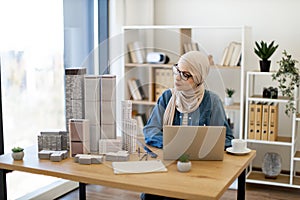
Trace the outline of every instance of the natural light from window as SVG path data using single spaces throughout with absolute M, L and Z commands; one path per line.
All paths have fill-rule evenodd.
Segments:
M 42 130 L 57 129 L 64 130 L 66 125 L 64 114 L 64 90 L 63 47 L 63 1 L 59 0 L 0 0 L 0 45 L 3 112 L 4 144 L 5 153 L 9 153 L 14 146 L 29 147 L 27 146 L 37 145 L 37 136 Z M 18 172 L 7 173 L 7 187 L 8 199 L 16 199 L 30 192 L 59 179 L 50 177 Z

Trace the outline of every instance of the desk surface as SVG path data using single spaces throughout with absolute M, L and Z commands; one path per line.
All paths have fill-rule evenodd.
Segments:
M 37 147 L 26 148 L 23 161 L 14 161 L 10 153 L 0 156 L 0 169 L 14 170 L 38 174 L 47 175 L 79 182 L 83 183 L 100 185 L 123 189 L 149 193 L 186 199 L 219 199 L 233 182 L 243 171 L 255 157 L 256 152 L 252 151 L 246 155 L 238 156 L 225 153 L 224 161 L 192 161 L 192 168 L 190 172 L 185 173 L 177 172 L 176 163 L 165 163 L 168 170 L 167 172 L 140 174 L 129 174 L 115 175 L 111 166 L 111 162 L 105 162 L 104 164 L 82 165 L 74 162 L 73 158 L 69 158 L 60 162 L 52 162 L 49 160 L 38 160 Z M 156 153 L 160 154 L 160 149 Z M 162 157 L 160 155 L 158 159 Z

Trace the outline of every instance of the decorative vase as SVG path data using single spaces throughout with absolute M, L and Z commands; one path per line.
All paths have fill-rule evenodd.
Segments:
M 270 71 L 270 67 L 271 61 L 269 60 L 260 60 L 260 71 L 263 72 L 269 72 Z
M 190 171 L 192 165 L 191 161 L 185 162 L 178 161 L 177 163 L 177 167 L 178 171 L 182 172 L 186 172 Z
M 225 106 L 229 106 L 234 104 L 233 98 L 231 97 L 226 97 L 225 96 L 224 101 Z
M 24 156 L 24 152 L 23 151 L 21 152 L 13 152 L 12 155 L 13 159 L 16 160 L 22 160 Z
M 282 160 L 280 155 L 278 153 L 270 152 L 269 152 L 264 155 L 264 158 L 262 166 L 262 170 L 265 175 L 265 178 L 276 179 L 279 174 L 280 174 L 281 170 L 281 164 Z

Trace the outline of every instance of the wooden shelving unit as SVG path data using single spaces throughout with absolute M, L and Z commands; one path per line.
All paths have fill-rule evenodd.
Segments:
M 124 83 L 124 99 L 132 99 L 130 92 L 127 85 L 127 79 L 136 78 L 140 79 L 147 97 L 145 100 L 139 101 L 133 100 L 133 109 L 146 113 L 149 117 L 153 107 L 156 103 L 155 88 L 158 83 L 155 78 L 155 69 L 167 69 L 172 70 L 172 66 L 177 62 L 179 58 L 184 52 L 184 44 L 193 42 L 199 44 L 200 51 L 204 51 L 207 55 L 212 54 L 215 64 L 211 66 L 210 75 L 211 82 L 210 86 L 208 81 L 208 88 L 218 94 L 223 101 L 225 94 L 225 88 L 230 87 L 236 90 L 234 105 L 228 106 L 224 106 L 227 113 L 234 113 L 236 120 L 235 127 L 236 137 L 242 137 L 244 128 L 243 126 L 244 108 L 244 104 L 239 102 L 244 102 L 244 71 L 246 56 L 242 56 L 240 66 L 222 66 L 218 64 L 222 57 L 224 49 L 233 41 L 239 41 L 242 45 L 242 55 L 247 55 L 246 49 L 249 43 L 248 39 L 251 28 L 244 26 L 228 27 L 202 26 L 204 27 L 194 26 L 123 26 L 123 53 L 124 57 L 123 62 L 122 82 Z M 143 62 L 142 64 L 132 63 L 129 54 L 127 44 L 138 40 L 142 45 L 146 56 L 148 52 L 162 52 L 169 56 L 170 60 L 169 64 L 152 64 Z M 224 82 L 215 84 L 214 80 L 219 80 Z

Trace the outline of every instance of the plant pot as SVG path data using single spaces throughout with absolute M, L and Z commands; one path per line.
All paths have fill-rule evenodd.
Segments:
M 177 168 L 179 172 L 186 172 L 190 171 L 191 167 L 192 166 L 191 161 L 185 162 L 178 161 L 177 164 Z
M 15 161 L 16 160 L 22 160 L 24 156 L 24 152 L 23 151 L 21 152 L 16 152 L 14 153 L 13 151 L 12 156 Z
M 225 97 L 224 101 L 224 105 L 227 106 L 233 105 L 234 103 L 234 101 L 232 97 Z
M 270 67 L 271 61 L 269 60 L 261 60 L 260 63 L 260 71 L 263 72 L 269 72 L 270 71 Z

